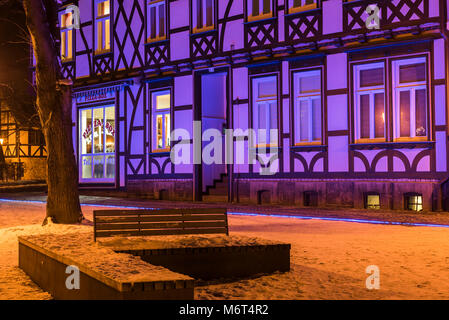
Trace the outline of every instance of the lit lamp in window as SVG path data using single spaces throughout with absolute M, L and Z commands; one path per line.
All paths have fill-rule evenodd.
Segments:
M 4 139 L 0 139 L 0 145 L 3 145 Z

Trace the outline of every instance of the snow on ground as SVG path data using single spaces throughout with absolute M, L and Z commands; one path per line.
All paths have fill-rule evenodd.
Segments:
M 230 234 L 262 238 L 269 240 L 292 243 L 291 260 L 291 271 L 287 273 L 269 275 L 225 283 L 202 283 L 195 290 L 197 299 L 449 299 L 449 228 L 439 228 L 394 226 L 311 220 L 305 220 L 265 217 L 229 216 Z M 45 214 L 45 206 L 40 204 L 0 203 L 0 299 L 49 299 L 49 295 L 41 291 L 17 266 L 17 236 L 49 233 L 64 234 L 90 232 L 90 226 L 82 225 L 48 225 L 42 228 L 41 223 Z M 380 269 L 380 290 L 368 290 L 365 286 L 367 275 L 364 270 L 370 265 L 377 265 Z M 95 207 L 83 207 L 84 215 L 89 219 Z

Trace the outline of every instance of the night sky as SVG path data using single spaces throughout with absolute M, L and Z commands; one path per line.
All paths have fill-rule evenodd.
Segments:
M 26 30 L 24 18 L 20 1 L 12 0 L 5 3 L 0 0 L 0 82 L 21 81 L 25 78 L 29 60 L 29 47 L 23 43 L 18 44 L 13 42 L 24 41 L 22 34 L 23 32 L 15 23 L 19 25 Z
M 29 70 L 30 58 L 30 48 L 27 40 L 25 18 L 21 1 L 17 0 L 0 0 L 0 84 L 6 84 L 14 89 L 15 93 L 13 99 L 18 102 L 13 111 L 17 121 L 27 125 L 31 124 L 30 119 L 35 112 L 33 105 L 32 89 L 30 85 L 30 74 Z M 3 98 L 0 90 L 0 99 Z

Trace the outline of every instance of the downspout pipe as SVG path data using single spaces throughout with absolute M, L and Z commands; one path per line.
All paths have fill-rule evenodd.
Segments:
M 448 86 L 449 74 L 449 33 L 448 29 L 449 23 L 447 17 L 447 0 L 440 0 L 440 12 L 441 22 L 440 33 L 444 40 L 445 44 L 445 67 L 446 71 L 445 75 L 446 81 L 446 95 L 445 99 L 446 103 L 446 137 L 446 163 L 448 163 L 447 159 L 449 155 L 447 148 L 448 146 L 448 137 L 449 115 L 448 104 L 449 90 Z M 438 197 L 440 200 L 440 204 L 436 207 L 440 207 L 444 210 L 449 208 L 444 208 L 443 197 L 443 185 L 449 181 L 449 169 L 447 166 L 446 171 L 446 177 L 439 181 L 439 186 L 438 190 L 439 194 Z

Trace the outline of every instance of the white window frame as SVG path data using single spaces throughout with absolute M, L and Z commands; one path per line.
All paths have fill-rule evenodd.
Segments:
M 288 1 L 288 13 L 293 13 L 305 11 L 310 10 L 317 8 L 318 4 L 318 0 L 313 0 L 313 3 L 311 4 L 306 4 L 306 0 L 299 0 L 301 3 L 301 5 L 296 7 L 294 5 L 295 0 L 285 0 Z
M 293 73 L 294 89 L 294 108 L 293 113 L 295 136 L 293 139 L 295 145 L 314 144 L 322 144 L 322 119 L 323 115 L 322 100 L 322 76 L 321 69 L 315 69 L 313 70 L 298 70 Z M 296 141 L 296 134 L 301 127 L 300 119 L 296 118 L 300 111 L 297 112 L 298 108 L 300 108 L 300 103 L 307 100 L 308 104 L 308 116 L 309 140 L 305 141 Z M 320 78 L 320 88 L 318 92 L 306 93 L 300 93 L 300 79 L 306 77 L 315 76 L 313 75 L 318 75 Z M 320 136 L 319 140 L 312 140 L 314 126 L 313 121 L 313 100 L 316 100 L 319 99 L 320 113 Z
M 61 41 L 61 61 L 64 62 L 71 61 L 73 58 L 73 32 L 72 24 L 73 18 L 71 12 L 66 13 L 60 13 L 60 23 L 61 29 L 60 27 Z M 70 21 L 70 24 L 67 22 Z
M 215 0 L 192 0 L 192 22 L 194 27 L 193 28 L 193 33 L 197 33 L 202 32 L 213 30 L 215 29 L 215 12 L 216 8 L 215 4 Z M 212 5 L 212 15 L 211 19 L 212 23 L 211 25 L 207 25 L 208 16 L 207 7 L 207 2 L 210 1 Z M 198 2 L 202 2 L 202 26 L 199 26 L 198 19 L 199 10 L 198 6 Z
M 274 119 L 271 119 L 271 110 L 273 103 L 276 110 L 276 114 L 278 115 L 278 81 L 276 75 L 268 75 L 261 77 L 256 77 L 252 78 L 252 88 L 253 106 L 252 110 L 253 124 L 253 128 L 257 138 L 257 142 L 256 147 L 262 147 L 264 144 L 268 147 L 278 146 L 278 141 L 271 141 L 271 129 L 278 129 L 278 116 Z M 276 87 L 276 94 L 271 96 L 263 97 L 259 97 L 258 90 L 258 84 L 262 82 L 271 82 L 274 80 Z M 259 110 L 262 105 L 266 106 L 265 107 L 265 116 L 267 120 L 268 128 L 259 128 Z M 258 129 L 266 129 L 266 134 L 265 143 L 261 145 L 258 133 Z
M 393 125 L 393 135 L 395 141 L 410 140 L 427 140 L 429 135 L 429 126 L 428 122 L 429 116 L 429 105 L 428 100 L 429 94 L 428 81 L 429 77 L 428 70 L 428 65 L 426 57 L 419 57 L 417 58 L 405 58 L 398 60 L 394 60 L 392 63 L 392 76 L 393 74 L 392 83 L 394 96 L 393 101 L 393 114 L 394 118 Z M 419 64 L 424 62 L 425 66 L 426 76 L 426 81 L 404 83 L 404 84 L 399 83 L 399 72 L 400 66 L 414 64 Z M 400 132 L 400 91 L 410 91 L 410 137 L 401 137 Z M 426 117 L 425 121 L 426 127 L 426 136 L 416 136 L 416 90 L 421 90 L 424 89 L 426 93 Z
M 247 13 L 248 21 L 252 21 L 266 19 L 274 17 L 273 12 L 274 12 L 273 7 L 273 1 L 269 0 L 270 6 L 270 12 L 264 14 L 263 11 L 264 0 L 246 0 L 247 2 Z M 253 1 L 258 1 L 259 3 L 259 12 L 257 15 L 253 15 Z
M 365 142 L 386 141 L 387 136 L 386 111 L 386 80 L 385 76 L 386 72 L 386 66 L 385 62 L 374 62 L 374 63 L 354 65 L 354 95 L 355 117 L 355 138 L 356 142 Z M 360 71 L 374 69 L 378 68 L 384 68 L 384 84 L 379 86 L 363 87 L 360 86 Z M 384 96 L 384 112 L 383 116 L 384 120 L 384 137 L 375 137 L 375 106 L 374 95 L 382 92 Z M 370 122 L 369 126 L 370 134 L 370 138 L 361 138 L 361 117 L 360 104 L 361 96 L 369 94 L 370 100 Z
M 111 0 L 101 0 L 95 2 L 95 49 L 96 47 L 95 53 L 98 54 L 106 53 L 111 51 L 111 30 L 112 26 L 111 21 L 111 11 L 112 7 L 111 4 Z M 100 4 L 108 1 L 109 5 L 109 14 L 103 15 L 100 16 L 98 10 Z M 106 32 L 106 26 L 109 25 L 109 32 Z M 101 36 L 101 42 L 100 39 L 100 34 Z
M 167 5 L 166 0 L 147 0 L 147 28 L 148 32 L 147 37 L 147 42 L 154 42 L 163 40 L 167 39 L 167 15 L 166 11 L 167 9 Z M 151 36 L 152 32 L 151 19 L 151 8 L 156 8 L 155 13 L 156 17 L 155 18 L 156 21 L 155 26 L 156 30 L 155 31 L 155 37 Z M 161 35 L 160 22 L 160 7 L 162 6 L 164 7 L 163 12 L 164 17 L 163 18 L 164 23 L 163 24 L 163 35 Z
M 151 111 L 152 135 L 151 140 L 152 152 L 166 152 L 170 151 L 170 145 L 171 115 L 172 97 L 170 88 L 159 89 L 150 91 L 151 107 Z M 157 108 L 157 96 L 169 95 L 170 101 L 170 105 L 168 108 L 160 109 Z M 163 146 L 159 147 L 157 141 L 157 120 L 158 116 L 162 117 L 162 145 Z M 167 131 L 166 124 L 166 120 L 168 117 L 168 125 L 169 127 Z

